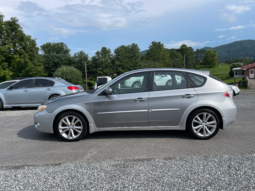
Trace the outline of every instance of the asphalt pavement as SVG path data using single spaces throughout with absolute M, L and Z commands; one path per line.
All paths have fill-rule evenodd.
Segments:
M 33 128 L 33 115 L 17 116 L 0 116 L 0 190 L 44 190 L 52 189 L 59 190 L 82 190 L 86 189 L 105 190 L 132 190 L 136 189 L 143 190 L 193 190 L 197 189 L 212 190 L 254 190 L 255 181 L 255 120 L 254 116 L 255 100 L 255 92 L 246 90 L 234 99 L 238 108 L 238 113 L 236 122 L 218 133 L 214 138 L 205 141 L 195 140 L 183 131 L 143 131 L 121 132 L 102 132 L 89 135 L 79 142 L 69 143 L 61 141 L 55 135 L 38 132 Z

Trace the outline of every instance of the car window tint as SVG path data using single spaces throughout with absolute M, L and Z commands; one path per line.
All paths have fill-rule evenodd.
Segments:
M 24 80 L 22 81 L 21 81 L 13 85 L 13 88 L 16 89 L 30 88 L 33 80 Z
M 36 79 L 34 85 L 34 87 L 49 87 L 54 85 L 54 82 L 50 80 L 42 79 Z
M 4 89 L 8 87 L 9 86 L 15 82 L 5 82 L 0 84 L 0 89 Z
M 154 77 L 153 87 L 153 91 L 171 90 L 177 89 L 181 89 L 188 88 L 188 83 L 186 79 L 182 73 L 181 72 L 169 71 L 158 71 L 160 72 L 155 72 Z
M 202 76 L 196 74 L 188 73 L 188 75 L 194 87 L 200 87 L 204 85 L 206 81 L 206 77 Z
M 123 78 L 111 86 L 112 90 L 113 90 L 113 94 L 124 94 L 131 93 L 146 92 L 147 90 L 147 88 L 149 73 L 147 72 L 143 73 L 134 74 L 130 75 Z

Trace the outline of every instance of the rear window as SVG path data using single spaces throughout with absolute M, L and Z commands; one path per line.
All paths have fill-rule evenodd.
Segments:
M 207 78 L 203 76 L 198 75 L 196 74 L 188 73 L 188 75 L 194 87 L 202 87 L 205 83 Z
M 216 77 L 212 75 L 209 75 L 210 77 L 214 79 L 223 83 L 226 83 Z

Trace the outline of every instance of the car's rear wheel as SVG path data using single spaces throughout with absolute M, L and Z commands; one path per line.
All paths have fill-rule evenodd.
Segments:
M 62 113 L 56 120 L 54 126 L 54 130 L 57 135 L 63 140 L 71 142 L 76 141 L 78 141 L 86 135 L 87 131 L 87 124 L 83 116 L 82 117 L 79 113 L 71 111 L 69 111 Z
M 187 124 L 187 129 L 193 137 L 194 137 L 198 139 L 209 139 L 213 137 L 218 133 L 220 124 L 219 121 L 219 116 L 213 111 L 209 109 L 200 109 L 193 112 L 188 119 Z
M 236 96 L 236 94 L 234 90 L 233 91 L 233 96 Z
M 0 101 L 0 110 L 4 109 L 3 108 L 3 104 L 1 100 Z
M 49 100 L 59 96 L 60 95 L 55 95 L 57 94 L 51 96 L 50 95 Z
M 166 86 L 172 86 L 172 80 L 168 80 L 166 84 Z
M 132 87 L 137 88 L 141 88 L 141 83 L 137 81 L 138 82 L 134 82 L 132 86 Z

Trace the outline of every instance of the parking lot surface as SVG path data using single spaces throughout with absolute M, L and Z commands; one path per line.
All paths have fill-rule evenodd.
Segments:
M 238 108 L 238 113 L 236 122 L 218 133 L 214 138 L 204 141 L 193 139 L 183 131 L 143 131 L 121 132 L 102 132 L 89 135 L 81 141 L 72 143 L 63 142 L 54 135 L 37 132 L 33 126 L 33 115 L 28 113 L 33 111 L 28 110 L 22 115 L 17 114 L 10 116 L 2 113 L 14 111 L 4 111 L 0 113 L 1 124 L 0 145 L 0 186 L 0 190 L 17 189 L 35 190 L 55 188 L 61 190 L 78 189 L 112 190 L 125 190 L 144 189 L 149 190 L 162 189 L 185 190 L 189 189 L 226 190 L 254 190 L 255 150 L 255 120 L 254 116 L 255 102 L 255 91 L 246 90 L 234 99 Z

